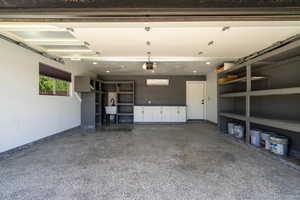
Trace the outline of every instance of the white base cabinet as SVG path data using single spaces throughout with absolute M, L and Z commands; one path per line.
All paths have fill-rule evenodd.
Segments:
M 184 106 L 135 106 L 134 109 L 134 122 L 162 122 L 186 122 L 186 107 Z

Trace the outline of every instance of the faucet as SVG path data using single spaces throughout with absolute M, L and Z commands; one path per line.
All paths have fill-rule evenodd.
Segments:
M 112 104 L 112 106 L 115 106 L 115 99 L 113 98 L 112 97 L 110 101 Z

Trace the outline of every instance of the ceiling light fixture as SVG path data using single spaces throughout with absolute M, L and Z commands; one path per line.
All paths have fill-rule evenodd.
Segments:
M 195 71 L 194 69 L 193 73 L 197 73 L 196 69 Z
M 110 73 L 109 69 L 108 71 L 107 69 L 106 73 Z
M 97 62 L 93 62 L 94 66 L 95 65 L 99 64 Z
M 81 61 L 81 58 L 72 58 L 69 60 L 74 61 Z
M 151 55 L 151 52 L 147 52 L 148 56 L 148 60 L 147 62 L 143 64 L 142 68 L 147 71 L 155 71 L 153 70 L 157 68 L 157 63 L 153 62 L 152 63 L 150 59 Z
M 206 62 L 207 65 L 210 65 L 212 63 L 210 62 Z

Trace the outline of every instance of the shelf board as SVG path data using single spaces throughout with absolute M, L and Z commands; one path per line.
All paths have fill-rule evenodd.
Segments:
M 131 103 L 117 103 L 117 105 L 119 105 L 124 106 L 122 105 L 126 106 L 124 105 L 128 106 L 132 106 L 131 105 L 133 106 L 135 104 Z
M 222 94 L 219 96 L 223 98 L 234 97 L 245 97 L 247 94 L 247 92 L 236 92 L 234 93 L 228 93 Z
M 116 93 L 120 94 L 134 94 L 134 92 L 132 91 L 120 91 Z
M 271 127 L 287 130 L 296 132 L 300 132 L 300 121 L 281 120 L 275 119 L 263 118 L 257 117 L 250 117 L 250 122 Z
M 252 96 L 262 96 L 279 95 L 287 95 L 300 94 L 300 87 L 294 87 L 292 88 L 288 88 L 276 89 L 262 90 L 252 91 L 249 93 L 251 97 Z
M 247 93 L 250 96 L 263 96 L 280 95 L 289 95 L 300 94 L 300 87 L 295 87 L 291 88 L 286 88 L 278 89 L 260 90 L 248 92 L 244 92 L 228 93 L 222 94 L 219 96 L 223 98 L 236 97 L 242 97 L 247 96 Z
M 219 85 L 226 85 L 235 83 L 240 82 L 246 82 L 247 78 L 246 80 L 246 77 L 241 77 L 243 78 L 240 78 L 233 80 L 222 83 L 219 83 Z M 262 80 L 266 79 L 266 77 L 256 76 L 254 76 L 250 79 L 253 81 Z
M 226 117 L 235 119 L 245 121 L 246 120 L 246 116 L 240 114 L 230 113 L 222 112 L 224 113 L 220 113 L 220 115 Z
M 117 115 L 122 116 L 133 116 L 135 114 L 131 113 L 117 113 Z

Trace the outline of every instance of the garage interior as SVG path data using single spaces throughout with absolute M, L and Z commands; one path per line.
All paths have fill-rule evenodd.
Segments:
M 31 199 L 37 200 L 82 199 L 269 199 L 299 199 L 300 191 L 300 105 L 300 26 L 299 17 L 292 14 L 284 20 L 280 17 L 269 20 L 267 14 L 260 18 L 216 18 L 208 20 L 197 17 L 156 18 L 142 17 L 117 18 L 112 20 L 111 16 L 102 19 L 61 16 L 43 18 L 41 13 L 33 18 L 31 12 L 19 14 L 7 11 L 0 15 L 0 81 L 1 95 L 0 138 L 0 199 L 8 200 Z

